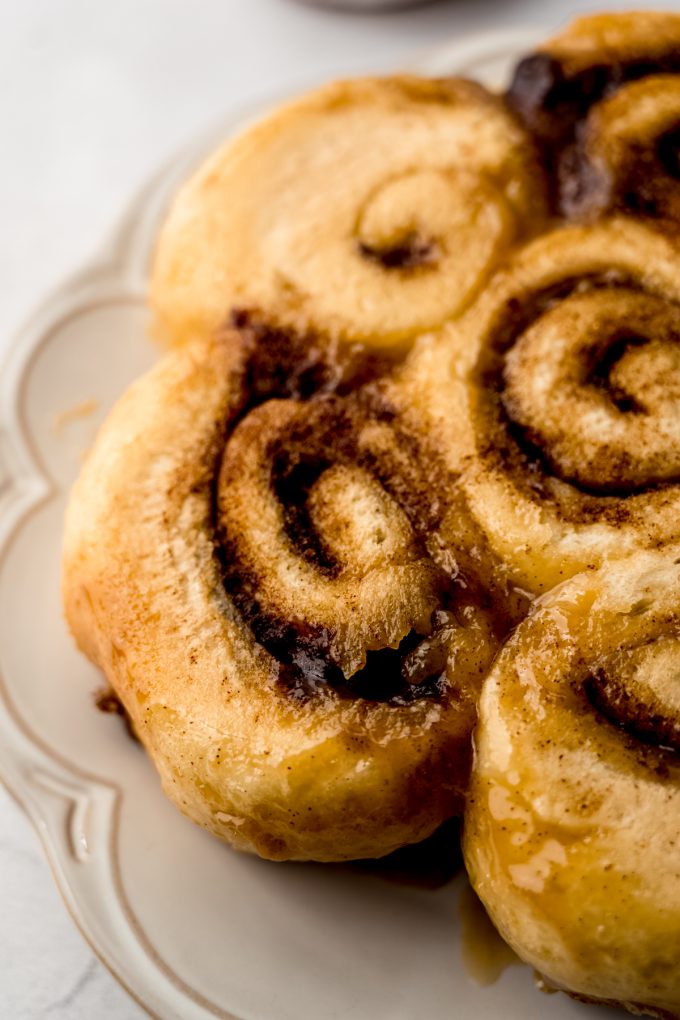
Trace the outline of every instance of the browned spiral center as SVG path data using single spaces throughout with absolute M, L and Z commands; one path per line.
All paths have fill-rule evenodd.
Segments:
M 505 358 L 503 404 L 510 419 L 536 449 L 540 450 L 555 475 L 591 492 L 633 492 L 680 478 L 680 308 L 657 297 L 633 292 L 617 287 L 607 287 L 584 294 L 575 293 L 549 310 L 521 334 Z
M 488 623 L 470 594 L 433 562 L 420 529 L 427 526 L 428 512 L 411 484 L 418 473 L 418 452 L 397 439 L 389 411 L 360 390 L 343 398 L 320 390 L 311 400 L 276 399 L 276 392 L 287 392 L 270 365 L 267 375 L 277 381 L 273 399 L 267 399 L 263 381 L 251 385 L 256 401 L 226 440 L 218 470 L 214 504 L 216 548 L 227 592 L 257 640 L 280 663 L 279 678 L 296 696 L 322 692 L 330 687 L 343 694 L 398 704 L 442 696 L 450 689 L 450 670 L 465 659 L 476 672 L 492 641 Z
M 585 277 L 527 297 L 510 309 L 479 366 L 488 434 L 493 435 L 496 454 L 505 458 L 507 465 L 531 479 L 554 478 L 586 494 L 626 496 L 680 480 L 680 306 L 657 295 L 649 294 L 616 277 Z
M 680 649 L 680 637 L 676 632 L 651 639 L 633 647 L 622 647 L 597 668 L 585 683 L 585 691 L 592 704 L 612 723 L 644 744 L 680 753 L 680 674 L 678 668 Z

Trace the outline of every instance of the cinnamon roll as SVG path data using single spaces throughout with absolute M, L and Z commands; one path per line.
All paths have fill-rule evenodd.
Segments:
M 582 998 L 622 1005 L 634 1012 L 667 1018 L 680 1015 L 680 886 L 677 868 L 680 837 L 680 699 L 677 691 L 680 660 L 680 547 L 665 553 L 645 552 L 600 571 L 578 575 L 541 599 L 501 652 L 482 690 L 475 741 L 476 754 L 464 831 L 464 858 L 474 886 L 505 940 L 552 985 Z
M 525 132 L 500 100 L 475 83 L 459 80 L 431 80 L 408 76 L 335 82 L 278 110 L 217 151 L 180 190 L 159 236 L 149 290 L 157 335 L 172 344 L 207 335 L 226 321 L 233 307 L 254 310 L 271 325 L 326 338 L 329 343 L 360 343 L 391 351 L 403 349 L 422 330 L 431 328 L 462 311 L 516 238 L 534 231 L 544 217 L 543 179 Z
M 497 624 L 487 604 L 483 578 L 449 557 L 428 548 L 427 529 L 418 525 L 417 450 L 403 447 L 369 391 L 343 395 L 334 374 L 317 373 L 310 400 L 301 399 L 301 380 L 281 379 L 245 325 L 210 341 L 182 346 L 131 387 L 109 417 L 74 489 L 67 515 L 63 583 L 66 615 L 80 648 L 102 669 L 159 770 L 166 793 L 187 815 L 235 846 L 274 859 L 338 860 L 379 856 L 427 836 L 462 807 L 478 688 L 497 647 Z
M 574 573 L 644 547 L 654 547 L 680 538 L 680 255 L 665 237 L 623 217 L 588 228 L 573 227 L 546 234 L 523 249 L 493 281 L 469 312 L 435 339 L 424 337 L 390 391 L 401 414 L 448 463 L 453 488 L 461 489 L 473 517 L 514 584 L 536 595 Z M 457 505 L 442 514 L 438 530 L 445 546 L 455 540 L 459 513 Z
M 629 12 L 582 17 L 519 64 L 508 95 L 511 103 L 540 142 L 554 174 L 557 204 L 569 217 L 592 218 L 611 212 L 629 212 L 647 217 L 673 231 L 680 220 L 680 14 L 652 12 Z

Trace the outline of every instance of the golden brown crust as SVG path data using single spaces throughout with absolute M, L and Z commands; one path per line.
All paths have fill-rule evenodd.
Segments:
M 554 985 L 589 1001 L 604 1001 L 655 1016 L 677 1016 L 680 1011 L 677 964 L 680 947 L 680 886 L 677 879 L 678 803 L 680 796 L 680 705 L 676 682 L 680 651 L 680 548 L 663 553 L 643 553 L 600 571 L 576 576 L 541 599 L 501 652 L 484 686 L 475 741 L 475 763 L 465 823 L 464 856 L 474 886 L 506 941 Z
M 469 741 L 477 690 L 497 643 L 485 608 L 434 564 L 391 489 L 390 434 L 355 402 L 326 397 L 309 403 L 273 399 L 245 412 L 254 392 L 253 357 L 236 331 L 210 343 L 189 345 L 169 356 L 130 389 L 111 414 L 73 492 L 66 523 L 63 590 L 67 617 L 80 647 L 102 668 L 159 770 L 165 791 L 185 813 L 237 847 L 266 857 L 329 860 L 378 856 L 425 837 L 460 808 L 469 762 Z M 353 458 L 363 444 L 370 456 Z
M 661 61 L 669 54 L 680 50 L 680 17 L 677 13 L 645 10 L 629 10 L 629 11 L 588 15 L 577 18 L 556 35 L 547 40 L 538 48 L 540 52 L 549 54 L 562 63 L 565 78 L 571 78 L 601 63 L 615 67 L 624 66 L 633 61 Z
M 416 334 L 458 313 L 469 301 L 514 240 L 540 226 L 544 211 L 542 178 L 525 134 L 500 100 L 475 83 L 454 79 L 434 80 L 405 76 L 335 82 L 280 108 L 216 152 L 181 189 L 163 227 L 155 255 L 150 290 L 157 335 L 169 343 L 182 343 L 223 325 L 233 308 L 255 308 L 268 323 L 346 343 L 357 342 L 388 350 L 404 349 Z

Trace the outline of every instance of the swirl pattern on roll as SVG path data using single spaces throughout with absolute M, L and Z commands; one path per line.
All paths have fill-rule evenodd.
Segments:
M 414 430 L 421 429 L 447 462 L 480 529 L 516 584 L 537 594 L 576 572 L 638 549 L 670 542 L 680 535 L 680 257 L 665 237 L 630 220 L 616 219 L 594 227 L 558 230 L 531 243 L 493 280 L 485 294 L 458 323 L 415 350 L 396 384 L 395 404 L 403 399 L 406 421 L 417 406 Z M 454 540 L 456 512 L 448 524 L 445 514 L 440 529 L 445 544 Z
M 252 323 L 212 341 L 181 347 L 132 388 L 111 415 L 71 500 L 65 548 L 64 589 L 67 616 L 80 645 L 105 672 L 160 771 L 166 790 L 186 813 L 238 847 L 269 857 L 334 860 L 380 855 L 426 836 L 461 807 L 467 776 L 477 691 L 497 646 L 503 616 L 490 611 L 486 576 L 466 554 L 431 546 L 427 526 L 436 510 L 418 487 L 418 451 L 401 443 L 371 386 L 340 398 L 335 391 L 344 372 L 321 367 L 292 382 L 277 377 L 261 344 L 252 345 Z M 319 385 L 309 401 L 289 398 L 314 377 Z
M 680 664 L 680 548 L 661 553 L 644 552 L 602 570 L 576 576 L 541 600 L 505 646 L 483 687 L 475 738 L 476 756 L 465 824 L 465 859 L 472 882 L 506 941 L 553 985 L 582 998 L 618 1004 L 659 1017 L 676 1016 L 680 1010 L 677 963 L 680 946 L 680 888 L 677 881 L 677 848 L 680 837 L 680 700 L 677 677 Z
M 152 273 L 151 300 L 158 335 L 173 344 L 208 334 L 226 320 L 232 307 L 253 309 L 271 324 L 345 343 L 358 343 L 393 351 L 404 350 L 418 333 L 460 313 L 516 240 L 535 231 L 544 218 L 543 179 L 528 137 L 501 100 L 474 83 L 452 79 L 439 81 L 406 76 L 336 82 L 276 111 L 217 152 L 180 191 L 160 234 Z
M 580 18 L 518 65 L 509 93 L 510 102 L 539 141 L 553 176 L 556 202 L 560 210 L 571 218 L 592 219 L 608 213 L 621 212 L 641 215 L 674 232 L 680 219 L 680 31 L 680 15 L 669 13 L 631 12 Z

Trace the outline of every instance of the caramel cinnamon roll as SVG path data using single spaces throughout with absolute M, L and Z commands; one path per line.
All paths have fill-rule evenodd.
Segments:
M 501 100 L 474 83 L 460 80 L 432 80 L 404 77 L 336 82 L 279 109 L 216 152 L 179 192 L 161 232 L 152 271 L 150 297 L 158 335 L 173 344 L 209 334 L 226 320 L 233 307 L 254 309 L 270 324 L 342 343 L 357 342 L 382 349 L 403 350 L 415 335 L 457 314 L 467 305 L 515 239 L 536 229 L 544 215 L 543 180 L 527 136 Z
M 541 599 L 499 655 L 481 693 L 471 790 L 465 819 L 464 854 L 471 881 L 505 940 L 553 985 L 582 998 L 623 1005 L 633 1012 L 668 1018 L 680 1015 L 680 886 L 677 868 L 680 833 L 680 547 L 664 554 L 645 552 L 597 572 L 576 576 Z
M 673 231 L 680 220 L 680 77 L 680 15 L 654 12 L 629 12 L 580 18 L 518 65 L 509 94 L 510 102 L 540 142 L 553 171 L 558 206 L 567 216 L 591 219 L 608 212 L 627 212 L 649 217 Z
M 450 469 L 451 490 L 459 489 L 494 555 L 505 565 L 511 582 L 534 594 L 546 590 L 572 574 L 640 548 L 653 547 L 680 538 L 680 256 L 664 236 L 622 218 L 591 228 L 570 228 L 548 234 L 527 246 L 492 283 L 469 312 L 435 339 L 424 338 L 395 382 L 390 382 L 391 397 L 408 425 L 443 456 Z M 459 512 L 456 506 L 441 515 L 438 529 L 445 546 L 455 542 Z
M 187 815 L 237 847 L 274 859 L 340 860 L 381 855 L 427 836 L 460 808 L 469 765 L 469 742 L 478 690 L 496 647 L 496 628 L 477 578 L 457 572 L 431 550 L 408 491 L 418 452 L 397 443 L 387 417 L 360 393 L 344 398 L 320 388 L 309 402 L 289 397 L 298 387 L 261 368 L 262 347 L 244 342 L 247 330 L 178 349 L 130 389 L 111 414 L 74 490 L 67 516 L 63 587 L 67 618 L 80 646 L 105 673 L 159 770 L 166 793 Z

